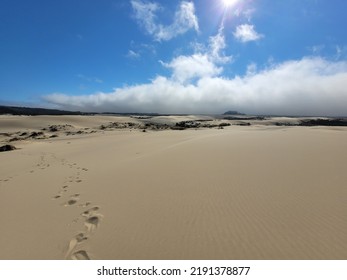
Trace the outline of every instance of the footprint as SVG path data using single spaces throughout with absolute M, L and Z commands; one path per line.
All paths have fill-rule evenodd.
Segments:
M 72 259 L 77 260 L 90 260 L 90 258 L 88 254 L 85 250 L 81 250 L 79 251 L 78 251 L 72 254 Z
M 77 203 L 79 199 L 80 194 L 76 193 L 78 194 L 71 195 L 69 200 L 65 203 L 65 206 L 71 206 Z M 64 191 L 66 191 L 65 189 Z
M 99 225 L 101 218 L 99 215 L 95 215 L 90 217 L 85 221 L 85 226 L 87 227 L 87 231 L 90 232 L 97 228 L 98 224 Z
M 88 206 L 91 205 L 91 202 L 87 201 L 89 202 L 87 202 L 83 204 L 78 205 L 82 207 L 83 207 L 83 208 Z
M 80 180 L 76 180 L 76 183 L 79 183 L 83 181 L 79 179 Z
M 77 203 L 78 200 L 76 199 L 71 199 L 67 201 L 65 205 L 66 206 L 71 206 Z
M 57 195 L 53 197 L 54 201 L 56 199 L 58 199 L 62 196 L 61 195 Z
M 84 234 L 86 233 L 79 233 L 70 241 L 68 250 L 66 254 L 65 258 L 69 258 L 68 257 L 76 246 L 84 241 L 88 239 L 88 237 Z
M 88 237 L 84 234 L 86 233 L 80 233 L 75 236 L 75 241 L 76 239 L 77 243 L 80 243 L 88 239 Z
M 81 233 L 77 234 L 70 242 L 69 249 L 70 253 L 74 247 L 78 244 L 83 242 L 84 241 L 88 239 L 88 238 L 85 233 Z
M 100 207 L 96 206 L 94 207 L 93 207 L 85 211 L 81 214 L 82 216 L 87 217 L 89 216 L 100 209 Z
M 88 171 L 88 169 L 86 168 L 82 168 L 83 171 Z

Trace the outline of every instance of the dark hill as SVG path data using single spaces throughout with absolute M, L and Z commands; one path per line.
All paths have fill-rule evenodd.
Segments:
M 228 111 L 223 114 L 224 115 L 246 115 L 237 111 Z
M 0 115 L 8 114 L 15 115 L 82 115 L 86 114 L 78 111 L 72 112 L 73 111 L 68 111 L 53 109 L 36 108 L 24 107 L 4 106 L 0 106 Z

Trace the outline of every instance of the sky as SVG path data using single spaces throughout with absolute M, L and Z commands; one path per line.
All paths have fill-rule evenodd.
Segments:
M 347 0 L 198 0 L 192 1 L 169 0 L 61 0 L 57 1 L 37 0 L 0 0 L 0 104 L 6 105 L 40 107 L 99 112 L 120 112 L 194 114 L 218 114 L 230 110 L 251 114 L 347 116 Z

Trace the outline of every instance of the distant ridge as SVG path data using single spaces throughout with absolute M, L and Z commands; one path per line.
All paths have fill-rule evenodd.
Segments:
M 130 113 L 104 112 L 98 113 L 100 112 L 91 112 L 71 111 L 54 109 L 38 108 L 27 107 L 9 106 L 0 105 L 0 115 L 8 114 L 13 115 L 30 115 L 34 116 L 41 115 L 117 115 L 132 116 L 130 115 L 136 116 L 140 116 L 144 115 L 149 116 L 159 116 L 182 115 L 188 115 L 186 114 L 169 114 L 147 113 L 140 113 L 136 112 Z
M 169 114 L 149 113 L 131 112 L 127 113 L 109 112 L 91 112 L 71 111 L 54 109 L 38 108 L 26 107 L 8 106 L 0 105 L 0 115 L 8 114 L 15 115 L 30 115 L 34 116 L 39 115 L 112 115 L 135 116 L 144 116 L 142 115 L 149 116 L 167 116 L 176 115 L 183 116 L 189 114 Z
M 90 113 L 84 113 L 77 111 L 68 111 L 53 109 L 35 108 L 25 107 L 5 106 L 0 105 L 0 115 L 8 114 L 15 115 L 87 115 Z

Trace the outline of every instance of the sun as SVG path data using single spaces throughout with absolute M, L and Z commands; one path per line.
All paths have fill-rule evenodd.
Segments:
M 225 8 L 229 8 L 231 7 L 239 1 L 240 0 L 222 0 L 222 2 Z

